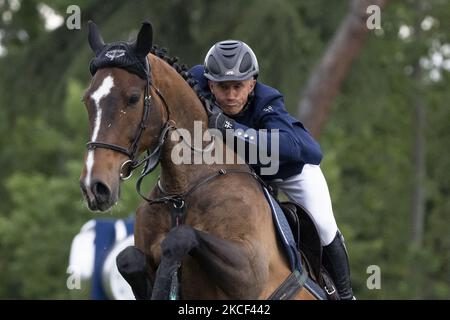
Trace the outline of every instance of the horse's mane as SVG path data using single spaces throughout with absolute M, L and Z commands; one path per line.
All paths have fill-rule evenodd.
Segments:
M 198 81 L 194 79 L 192 75 L 188 72 L 189 68 L 186 64 L 183 64 L 177 61 L 180 59 L 177 57 L 169 56 L 167 48 L 159 48 L 156 44 L 151 48 L 150 53 L 151 53 L 163 60 L 167 63 L 173 68 L 177 71 L 196 93 L 199 99 L 204 103 L 204 100 L 207 99 L 202 93 L 197 85 Z

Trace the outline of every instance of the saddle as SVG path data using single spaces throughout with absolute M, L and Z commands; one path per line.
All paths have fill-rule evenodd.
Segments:
M 283 211 L 290 227 L 292 231 L 297 248 L 301 255 L 303 267 L 307 270 L 312 280 L 318 284 L 326 293 L 329 300 L 339 300 L 339 297 L 335 289 L 335 286 L 329 274 L 322 264 L 322 247 L 319 234 L 312 220 L 305 210 L 299 205 L 292 202 L 287 201 L 283 202 L 278 202 Z

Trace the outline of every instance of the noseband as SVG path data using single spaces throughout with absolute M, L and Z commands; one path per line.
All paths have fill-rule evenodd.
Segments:
M 147 162 L 145 171 L 148 171 L 149 164 L 149 160 L 156 157 L 159 161 L 159 154 L 168 131 L 174 127 L 171 123 L 170 118 L 170 114 L 168 106 L 164 98 L 158 89 L 152 85 L 149 63 L 147 57 L 146 59 L 145 72 L 147 76 L 146 79 L 146 85 L 144 91 L 144 97 L 143 112 L 136 136 L 128 149 L 124 147 L 110 143 L 91 141 L 87 143 L 87 150 L 93 150 L 97 148 L 102 148 L 112 150 L 124 154 L 130 158 L 121 165 L 120 172 L 120 180 L 126 180 L 130 178 L 134 169 L 140 166 L 145 162 Z M 151 106 L 151 97 L 149 93 L 150 86 L 152 87 L 163 103 L 164 106 L 167 113 L 167 119 L 163 126 L 158 140 L 158 144 L 152 153 L 147 151 L 148 155 L 141 160 L 138 159 L 139 153 L 139 147 L 142 136 L 146 128 Z M 129 174 L 125 176 L 124 171 L 127 167 L 129 170 Z M 156 161 L 155 168 L 157 163 Z

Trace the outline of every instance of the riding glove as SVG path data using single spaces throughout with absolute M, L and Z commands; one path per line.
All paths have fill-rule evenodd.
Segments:
M 219 130 L 223 133 L 225 133 L 227 128 L 228 129 L 234 129 L 235 127 L 235 121 L 221 112 L 214 112 L 209 116 L 208 123 L 209 128 L 214 128 Z

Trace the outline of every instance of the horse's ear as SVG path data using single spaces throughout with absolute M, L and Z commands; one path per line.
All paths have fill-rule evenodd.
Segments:
M 89 30 L 88 41 L 89 39 L 89 44 L 92 50 L 97 54 L 101 51 L 105 44 L 100 33 L 100 31 L 98 27 L 94 22 L 90 21 L 88 21 Z
M 150 51 L 152 47 L 153 35 L 153 29 L 151 23 L 147 21 L 143 23 L 141 28 L 138 34 L 137 39 L 134 45 L 135 51 L 138 56 L 142 57 L 146 57 Z

